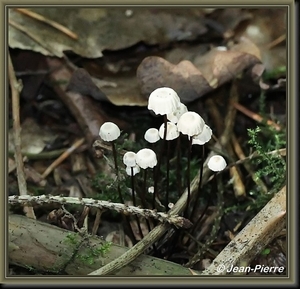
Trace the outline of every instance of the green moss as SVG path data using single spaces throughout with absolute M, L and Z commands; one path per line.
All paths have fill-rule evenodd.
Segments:
M 86 234 L 86 235 L 82 237 L 77 233 L 69 233 L 64 240 L 63 243 L 68 244 L 73 246 L 73 252 L 71 257 L 67 263 L 63 265 L 64 269 L 74 258 L 78 258 L 82 262 L 86 264 L 91 265 L 95 263 L 95 259 L 99 257 L 100 256 L 102 257 L 110 251 L 112 243 L 110 242 L 105 242 L 100 245 L 95 245 L 91 246 L 90 241 L 91 235 Z
M 64 242 L 62 243 L 74 245 L 79 245 L 81 241 L 79 236 L 75 233 L 69 233 L 66 237 L 66 239 L 62 241 Z
M 109 242 L 106 242 L 100 246 L 94 248 L 90 247 L 89 246 L 84 254 L 78 254 L 77 257 L 78 258 L 84 263 L 90 265 L 94 264 L 95 263 L 95 259 L 99 257 L 100 256 L 102 257 L 110 251 L 111 245 L 113 243 Z

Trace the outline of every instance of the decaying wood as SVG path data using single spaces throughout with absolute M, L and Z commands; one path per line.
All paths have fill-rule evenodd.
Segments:
M 105 255 L 94 256 L 93 260 L 93 264 L 84 263 L 79 256 L 83 256 L 87 255 L 90 248 L 98 248 L 104 245 L 105 241 L 98 237 L 89 237 L 89 245 L 78 246 L 83 239 L 78 233 L 70 232 L 57 227 L 18 215 L 9 215 L 9 237 L 8 254 L 10 263 L 25 267 L 48 272 L 54 274 L 63 273 L 71 275 L 85 275 L 98 268 L 103 267 L 122 256 L 129 249 L 116 245 L 112 244 L 110 249 Z M 215 259 L 213 262 L 201 275 L 226 275 L 226 270 L 218 272 L 219 265 L 223 265 L 225 269 L 242 264 L 249 263 L 284 227 L 286 223 L 286 189 L 285 187 L 272 198 L 272 199 L 253 219 L 227 246 Z M 116 275 L 130 276 L 145 275 L 192 275 L 189 270 L 177 264 L 145 255 L 140 255 L 114 273 Z M 76 244 L 72 243 L 68 237 L 71 235 L 76 240 Z M 168 226 L 164 224 L 158 226 Z
M 21 196 L 9 196 L 9 204 L 22 204 L 33 203 L 42 205 L 43 204 L 57 203 L 60 204 L 73 204 L 82 205 L 90 207 L 103 208 L 114 210 L 121 213 L 128 215 L 129 214 L 138 215 L 142 216 L 146 218 L 153 218 L 160 221 L 160 222 L 172 224 L 178 227 L 189 228 L 192 224 L 189 220 L 176 214 L 171 215 L 166 213 L 158 212 L 154 210 L 147 209 L 143 209 L 138 207 L 125 205 L 120 203 L 114 203 L 106 201 L 100 200 L 95 200 L 91 198 L 81 198 L 56 196 L 46 195 L 34 196 L 26 195 Z
M 85 242 L 80 248 L 79 244 L 85 239 L 78 234 L 48 224 L 18 215 L 9 215 L 9 234 L 8 255 L 10 264 L 14 264 L 24 267 L 55 274 L 64 274 L 82 276 L 86 275 L 90 272 L 107 264 L 117 259 L 129 249 L 112 243 L 108 252 L 101 255 L 93 256 L 90 260 L 84 261 L 84 256 L 88 256 L 91 249 L 98 249 L 107 242 L 99 237 L 91 236 L 88 238 L 89 246 Z M 177 264 L 164 260 L 145 255 L 139 255 L 134 261 L 120 269 L 115 275 L 131 276 L 146 275 L 192 275 L 189 270 Z
M 242 264 L 247 264 L 259 254 L 286 225 L 286 187 L 283 187 L 267 204 L 244 228 L 220 253 L 214 260 L 212 263 L 201 275 L 226 275 L 227 271 L 226 270 L 232 266 L 238 266 Z

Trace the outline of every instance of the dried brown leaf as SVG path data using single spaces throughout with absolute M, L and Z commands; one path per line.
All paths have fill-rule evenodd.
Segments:
M 54 70 L 50 76 L 53 81 L 60 81 L 59 85 L 54 86 L 55 91 L 69 109 L 76 119 L 81 128 L 84 133 L 88 144 L 92 144 L 99 135 L 99 129 L 102 124 L 106 121 L 112 121 L 116 123 L 120 128 L 124 128 L 127 125 L 122 121 L 113 117 L 108 117 L 105 113 L 101 108 L 101 104 L 99 101 L 97 102 L 91 98 L 82 94 L 73 92 L 66 92 L 67 83 L 61 83 L 61 79 L 71 79 L 71 74 L 70 70 L 65 67 L 61 67 L 61 69 Z M 52 68 L 61 66 L 62 62 L 60 60 L 52 58 L 46 58 L 50 69 Z
M 148 95 L 156 88 L 164 86 L 172 87 L 177 92 L 180 97 L 182 102 L 188 103 L 204 95 L 214 89 L 229 81 L 235 77 L 245 69 L 250 67 L 260 62 L 260 54 L 258 48 L 246 38 L 242 38 L 240 42 L 229 50 L 224 51 L 217 48 L 213 49 L 207 53 L 196 58 L 193 63 L 187 60 L 184 60 L 175 65 L 160 57 L 154 56 L 147 57 L 142 61 L 137 70 L 137 77 L 141 87 L 141 91 L 144 95 Z
M 167 44 L 171 42 L 184 40 L 188 41 L 197 39 L 201 35 L 207 32 L 207 28 L 203 23 L 201 16 L 201 8 L 173 9 L 164 8 L 121 7 L 42 7 L 35 8 L 30 7 L 30 11 L 36 13 L 69 29 L 78 36 L 77 40 L 70 38 L 69 36 L 47 24 L 27 16 L 18 12 L 13 9 L 8 9 L 8 20 L 15 23 L 15 26 L 9 25 L 8 41 L 11 48 L 17 48 L 27 50 L 32 50 L 47 55 L 61 57 L 64 55 L 64 51 L 71 51 L 83 57 L 92 58 L 102 57 L 103 50 L 118 50 L 130 47 L 142 41 L 150 45 L 163 44 Z
M 21 148 L 22 153 L 27 154 L 25 153 L 32 154 L 37 154 L 43 151 L 47 144 L 48 143 L 52 143 L 57 137 L 57 135 L 50 131 L 40 126 L 36 122 L 33 118 L 27 117 L 21 125 L 21 139 L 22 143 Z M 9 151 L 14 151 L 14 139 L 13 132 L 12 128 L 9 132 L 9 144 L 8 142 Z

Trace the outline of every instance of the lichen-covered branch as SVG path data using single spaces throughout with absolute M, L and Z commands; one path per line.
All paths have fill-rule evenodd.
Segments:
M 241 264 L 248 264 L 255 256 L 261 252 L 270 241 L 283 229 L 286 224 L 286 186 L 284 186 L 249 223 L 244 228 L 219 254 L 212 263 L 201 275 L 224 275 L 228 274 L 227 269 L 233 266 L 241 266 Z
M 42 205 L 43 204 L 58 203 L 63 205 L 68 204 L 74 204 L 93 207 L 100 208 L 100 209 L 104 208 L 112 210 L 125 214 L 139 215 L 148 218 L 153 218 L 163 223 L 167 223 L 180 227 L 187 228 L 191 227 L 192 223 L 187 219 L 177 215 L 170 215 L 166 213 L 158 212 L 156 210 L 144 209 L 137 207 L 133 206 L 129 206 L 119 203 L 114 203 L 106 201 L 91 199 L 93 198 L 79 198 L 58 196 L 44 195 L 37 196 L 25 195 L 20 196 L 14 195 L 16 196 L 9 196 L 9 204 L 33 204 L 33 203 Z

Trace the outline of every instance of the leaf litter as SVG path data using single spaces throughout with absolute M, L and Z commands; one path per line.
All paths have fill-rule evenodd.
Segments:
M 40 85 L 51 89 L 51 94 L 55 96 L 56 101 L 61 102 L 69 115 L 58 125 L 71 129 L 67 136 L 72 139 L 64 144 L 66 148 L 80 136 L 87 140 L 62 163 L 53 169 L 53 174 L 46 177 L 51 192 L 62 192 L 74 196 L 97 196 L 97 191 L 89 185 L 90 177 L 99 169 L 113 178 L 111 170 L 103 158 L 107 153 L 105 148 L 96 161 L 91 145 L 98 136 L 99 128 L 103 122 L 109 120 L 117 123 L 124 130 L 133 133 L 133 139 L 138 132 L 133 129 L 133 122 L 127 122 L 130 118 L 140 116 L 143 120 L 148 96 L 156 88 L 163 86 L 170 86 L 179 94 L 181 101 L 194 108 L 202 105 L 203 99 L 212 98 L 238 78 L 242 79 L 247 73 L 253 87 L 264 87 L 262 79 L 266 70 L 271 71 L 274 67 L 286 65 L 285 58 L 281 56 L 285 49 L 285 26 L 284 19 L 286 12 L 282 9 L 255 10 L 249 9 L 179 9 L 99 8 L 95 9 L 81 8 L 60 8 L 59 14 L 56 8 L 31 8 L 30 10 L 48 21 L 41 21 L 9 8 L 9 46 L 12 54 L 18 62 L 18 73 L 29 73 L 21 78 L 25 80 L 34 77 L 28 69 L 31 65 L 22 63 L 22 58 L 14 54 L 15 50 L 33 59 L 38 56 L 34 52 L 44 55 L 43 62 L 47 64 L 46 71 Z M 23 152 L 42 153 L 48 141 L 54 141 L 56 134 L 44 130 L 45 122 L 57 132 L 58 120 L 48 115 L 44 115 L 38 128 L 34 122 L 30 125 L 31 131 L 26 131 L 26 122 L 31 118 L 24 118 L 22 125 L 22 139 Z M 127 234 L 109 226 L 116 219 L 108 213 L 108 222 L 103 215 L 101 230 L 105 230 L 109 240 L 128 238 Z M 202 259 L 210 263 L 216 255 L 213 251 L 221 251 L 223 245 L 218 245 L 229 241 L 222 229 L 217 241 Z M 23 88 L 23 101 L 27 106 L 39 92 L 43 94 L 39 85 L 30 93 L 32 79 Z M 204 216 L 205 230 L 200 232 L 204 242 L 212 222 L 210 217 L 216 212 L 212 205 Z M 27 173 L 33 183 L 40 184 L 40 174 L 33 169 L 38 167 L 37 161 L 30 161 Z M 276 80 L 278 84 L 265 85 L 266 90 L 273 88 L 273 92 L 284 88 L 283 81 Z M 54 22 L 77 34 L 78 39 L 69 37 L 65 30 L 57 29 Z M 246 88 L 242 90 L 245 96 L 242 104 L 252 101 Z M 274 25 L 269 25 L 273 18 L 279 23 L 280 29 L 276 30 Z M 71 171 L 70 176 L 66 179 L 60 177 L 63 171 Z M 282 252 L 275 249 L 279 253 L 273 257 L 280 256 L 280 264 L 284 264 Z M 10 159 L 10 178 L 15 167 L 12 159 Z M 76 218 L 86 218 L 86 213 L 76 213 Z M 71 225 L 65 224 L 65 227 L 75 230 L 71 219 Z M 186 258 L 185 252 L 181 252 L 181 259 Z M 175 254 L 170 260 L 179 261 Z M 29 114 L 25 109 L 21 106 L 24 115 Z M 39 171 L 44 172 L 50 162 Z M 24 98 L 24 95 L 31 95 L 32 99 Z M 34 112 L 29 116 L 38 119 Z M 126 122 L 121 116 L 127 113 Z M 10 150 L 13 141 L 10 136 Z M 234 225 L 238 220 L 230 220 Z M 227 102 L 224 95 L 222 102 Z M 81 162 L 80 169 L 75 169 Z M 47 101 L 47 93 L 43 96 Z M 61 111 L 58 116 L 64 115 Z M 198 273 L 191 271 L 193 275 Z

